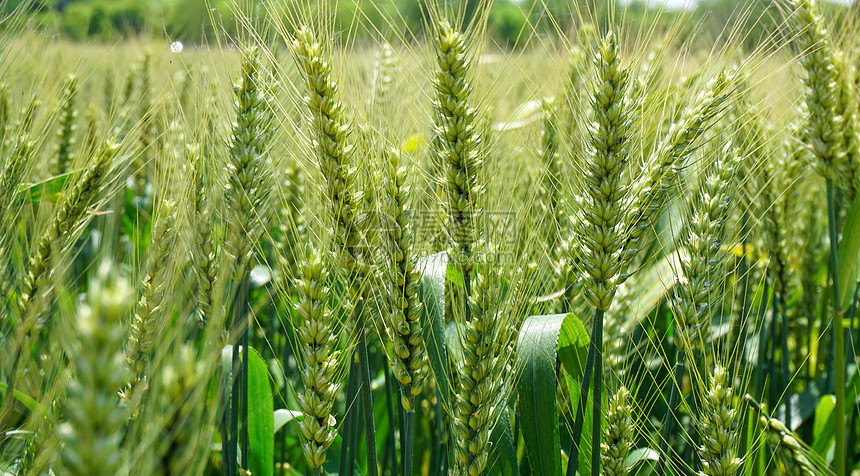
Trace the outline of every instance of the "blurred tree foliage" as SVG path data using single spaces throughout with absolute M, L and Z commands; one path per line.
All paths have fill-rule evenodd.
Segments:
M 0 2 L 5 14 L 17 8 L 28 8 L 32 23 L 56 29 L 70 39 L 112 41 L 122 37 L 150 34 L 191 43 L 211 41 L 216 34 L 225 33 L 232 38 L 237 34 L 237 23 L 234 18 L 230 0 L 5 0 Z M 626 23 L 658 22 L 657 31 L 669 24 L 678 12 L 665 11 L 658 16 L 654 7 L 645 8 L 644 0 L 605 2 L 593 0 L 495 0 L 486 21 L 490 40 L 503 47 L 509 48 L 519 46 L 532 30 L 542 34 L 559 32 L 572 33 L 583 23 L 609 24 L 611 16 L 623 13 Z M 361 41 L 378 31 L 391 40 L 402 38 L 408 41 L 422 38 L 425 34 L 428 0 L 321 0 L 304 4 L 316 4 L 321 14 L 334 15 L 335 37 L 340 40 Z M 771 0 L 699 0 L 699 6 L 694 13 L 700 32 L 708 36 L 728 33 L 722 31 L 731 19 L 744 18 L 744 28 L 737 31 L 747 46 L 759 45 L 761 40 L 777 28 L 781 14 Z M 444 2 L 430 1 L 431 4 L 443 4 L 451 17 L 473 20 L 485 0 L 448 0 Z M 240 0 L 240 4 L 253 6 L 261 0 Z M 257 10 L 256 15 L 260 16 L 265 12 Z

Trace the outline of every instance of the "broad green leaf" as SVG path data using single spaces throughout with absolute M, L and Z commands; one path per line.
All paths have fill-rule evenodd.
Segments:
M 68 172 L 63 174 L 51 177 L 40 182 L 23 184 L 19 185 L 17 189 L 17 193 L 21 194 L 32 202 L 38 202 L 47 196 L 47 199 L 53 201 L 62 191 L 68 179 L 74 172 Z
M 577 378 L 582 375 L 584 362 L 590 337 L 583 323 L 573 314 L 569 314 L 565 319 L 559 333 L 557 349 L 558 349 L 558 357 L 568 374 Z
M 273 420 L 274 422 L 273 433 L 277 433 L 282 427 L 288 423 L 293 420 L 301 420 L 303 417 L 303 413 L 299 411 L 295 411 L 283 409 L 279 409 L 274 411 L 274 416 Z
M 450 403 L 448 354 L 445 336 L 445 279 L 448 260 L 446 252 L 441 252 L 419 259 L 418 269 L 422 271 L 420 291 L 420 297 L 423 304 L 423 311 L 421 317 L 421 324 L 426 348 L 431 367 L 434 373 L 443 408 L 451 408 Z
M 255 350 L 251 348 L 248 365 L 248 430 L 249 444 L 248 465 L 252 475 L 272 476 L 274 469 L 274 413 L 272 393 L 267 367 L 265 362 Z M 232 346 L 228 345 L 222 348 L 221 362 L 226 382 L 232 381 Z
M 461 366 L 464 359 L 462 342 L 461 337 L 463 335 L 464 327 L 463 323 L 450 322 L 445 325 L 445 337 L 448 354 L 453 362 L 457 362 Z
M 818 439 L 824 430 L 827 420 L 832 413 L 835 407 L 835 396 L 831 395 L 823 395 L 819 400 L 815 410 L 815 417 L 813 431 L 813 438 Z
M 813 439 L 812 447 L 814 451 L 820 455 L 826 454 L 831 441 L 835 436 L 835 413 L 831 412 L 820 432 L 818 437 Z M 846 388 L 846 402 L 851 402 L 856 403 L 858 396 L 858 384 L 860 384 L 858 380 L 858 373 L 855 366 L 849 366 L 849 376 Z
M 558 416 L 556 406 L 556 364 L 559 353 L 559 337 L 565 325 L 569 328 L 565 330 L 566 348 L 577 348 L 576 344 L 580 341 L 574 322 L 578 320 L 573 314 L 557 314 L 551 315 L 531 316 L 525 320 L 519 335 L 517 346 L 517 385 L 519 420 L 532 473 L 549 476 L 560 475 L 562 471 L 558 430 Z
M 248 367 L 248 431 L 249 443 L 248 468 L 252 475 L 272 476 L 274 469 L 274 438 L 273 403 L 272 392 L 266 363 L 255 349 L 250 348 Z
M 854 200 L 842 229 L 842 237 L 838 249 L 839 283 L 841 303 L 841 309 L 848 309 L 852 299 L 858 276 L 858 250 L 860 250 L 860 200 Z
M 449 262 L 446 268 L 446 279 L 450 282 L 456 285 L 461 288 L 465 288 L 465 280 L 462 272 L 454 266 Z

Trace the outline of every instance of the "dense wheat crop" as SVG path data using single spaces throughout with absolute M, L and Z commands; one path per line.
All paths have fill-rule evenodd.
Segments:
M 751 48 L 743 10 L 714 34 L 683 13 L 631 17 L 621 6 L 604 11 L 572 3 L 570 28 L 545 16 L 520 32 L 516 47 L 500 47 L 486 34 L 489 2 L 468 13 L 450 2 L 423 2 L 424 31 L 399 30 L 397 17 L 370 20 L 357 13 L 347 30 L 340 30 L 314 2 L 263 2 L 249 12 L 235 5 L 239 36 L 215 35 L 209 45 L 172 44 L 155 35 L 108 44 L 71 42 L 29 22 L 27 8 L 2 19 L 0 52 L 0 475 L 535 475 L 847 475 L 860 473 L 860 315 L 860 43 L 856 39 L 857 7 L 822 6 L 813 0 L 790 0 L 769 6 L 771 33 Z

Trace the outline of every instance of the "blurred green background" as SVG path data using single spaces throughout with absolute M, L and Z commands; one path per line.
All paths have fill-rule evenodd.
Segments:
M 74 40 L 115 41 L 127 36 L 150 35 L 191 43 L 211 42 L 217 34 L 235 35 L 237 26 L 231 7 L 235 0 L 75 0 L 4 0 L 0 0 L 5 14 L 22 7 L 30 10 L 31 26 L 35 28 L 54 28 L 67 38 Z M 505 48 L 521 46 L 517 41 L 521 31 L 535 29 L 539 32 L 567 31 L 581 21 L 577 11 L 597 11 L 598 17 L 588 21 L 601 22 L 607 14 L 610 2 L 595 2 L 590 5 L 564 0 L 495 0 L 488 21 L 488 33 L 492 41 Z M 336 31 L 347 31 L 355 18 L 361 18 L 364 25 L 351 35 L 351 40 L 361 42 L 372 30 L 387 33 L 392 37 L 422 38 L 425 13 L 422 0 L 321 0 L 303 2 L 334 13 Z M 746 44 L 757 44 L 763 35 L 773 30 L 780 15 L 771 2 L 763 0 L 700 0 L 692 13 L 699 31 L 719 33 L 732 17 L 747 17 Z M 643 0 L 617 1 L 616 8 L 623 9 L 626 21 L 660 28 L 669 26 L 681 10 L 668 10 L 657 16 L 656 0 L 649 9 Z M 470 16 L 482 2 L 478 0 L 451 0 L 452 7 Z M 253 9 L 258 0 L 237 0 Z M 860 0 L 853 0 L 852 10 L 859 11 Z M 843 4 L 834 4 L 829 8 L 846 8 Z

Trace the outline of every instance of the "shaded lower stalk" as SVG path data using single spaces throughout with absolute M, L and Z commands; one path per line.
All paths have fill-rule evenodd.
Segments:
M 386 399 L 386 407 L 388 418 L 388 426 L 389 434 L 387 438 L 388 447 L 386 451 L 390 456 L 391 461 L 387 461 L 391 468 L 397 468 L 397 460 L 395 424 L 395 413 L 393 403 L 394 399 L 391 381 L 392 377 L 388 365 L 383 365 L 384 372 Z M 392 473 L 396 476 L 396 470 Z M 382 458 L 386 460 L 389 458 Z
M 597 329 L 596 350 L 594 361 L 594 377 L 592 398 L 593 398 L 592 442 L 592 451 L 591 455 L 592 461 L 592 475 L 600 475 L 601 461 L 600 455 L 601 447 L 601 426 L 602 418 L 601 408 L 602 404 L 603 368 L 603 312 L 601 311 L 598 316 L 596 312 L 594 327 Z
M 768 397 L 767 402 L 770 408 L 775 408 L 780 397 L 779 390 L 779 386 L 782 382 L 781 379 L 777 379 L 776 362 L 777 331 L 780 325 L 779 310 L 777 299 L 778 292 L 775 290 L 771 299 L 771 320 L 765 343 L 770 346 L 767 355 L 767 365 L 768 363 L 767 374 L 771 376 L 768 388 Z
M 764 386 L 764 355 L 766 351 L 767 340 L 765 339 L 766 311 L 768 306 L 769 292 L 769 281 L 766 276 L 764 280 L 762 299 L 759 307 L 758 318 L 758 342 L 759 346 L 757 354 L 755 381 L 755 386 L 756 396 L 761 400 L 763 396 Z
M 413 464 L 413 447 L 414 439 L 415 417 L 415 410 L 406 413 L 406 420 L 404 453 L 403 464 L 403 475 L 408 476 L 413 474 L 412 468 Z
M 845 349 L 839 285 L 838 248 L 838 239 L 836 227 L 836 221 L 833 178 L 827 177 L 826 182 L 826 193 L 827 199 L 830 248 L 830 264 L 832 279 L 833 320 L 832 333 L 835 343 L 835 351 L 834 366 L 830 369 L 835 375 L 835 396 L 836 400 L 834 412 L 835 416 L 835 466 L 837 475 L 842 476 L 846 475 L 845 414 Z
M 377 476 L 378 472 L 378 468 L 376 451 L 375 432 L 372 397 L 370 367 L 366 336 L 364 313 L 362 311 L 363 307 L 363 303 L 359 302 L 356 306 L 355 312 L 357 316 L 357 327 L 359 335 L 359 339 L 358 346 L 356 350 L 357 354 L 361 380 L 359 389 L 361 400 L 363 417 L 365 428 L 365 435 L 367 458 L 367 472 L 368 476 Z
M 781 347 L 781 361 L 784 387 L 785 403 L 785 415 L 784 422 L 790 430 L 792 427 L 792 388 L 791 390 L 792 379 L 790 373 L 790 357 L 788 345 L 788 335 L 789 329 L 788 316 L 784 297 L 781 291 L 776 305 L 778 305 L 782 314 Z
M 228 455 L 227 475 L 238 475 L 237 458 L 237 449 L 241 444 L 242 467 L 247 469 L 247 456 L 249 452 L 249 445 L 247 429 L 247 376 L 248 354 L 247 346 L 248 342 L 248 327 L 246 323 L 247 300 L 249 287 L 249 276 L 246 275 L 241 282 L 234 301 L 233 312 L 233 328 L 242 332 L 239 338 L 233 345 L 231 365 L 232 373 L 232 397 L 230 401 L 230 430 L 228 447 L 225 451 Z M 242 351 L 240 356 L 240 346 Z
M 680 395 L 680 381 L 683 377 L 685 366 L 684 354 L 679 348 L 673 370 L 674 378 L 669 400 L 667 407 L 667 411 L 663 425 L 662 438 L 661 438 L 658 464 L 655 473 L 659 476 L 663 476 L 665 473 L 666 460 L 668 459 L 668 441 L 676 419 L 675 412 L 675 408 Z
M 338 475 L 348 475 L 352 473 L 353 464 L 353 460 L 357 451 L 355 448 L 351 448 L 353 440 L 352 436 L 355 431 L 358 409 L 352 405 L 357 394 L 358 384 L 358 365 L 354 358 L 350 358 L 350 369 L 347 384 L 346 404 L 341 445 L 341 451 Z
M 586 359 L 580 391 L 580 397 L 577 404 L 577 409 L 572 434 L 572 440 L 569 455 L 569 461 L 566 476 L 575 476 L 578 469 L 579 453 L 579 443 L 582 430 L 585 407 L 591 382 L 591 377 L 594 370 L 598 327 L 596 323 L 601 322 L 600 330 L 602 334 L 602 323 L 604 311 L 600 309 L 595 309 L 595 314 L 589 346 Z

